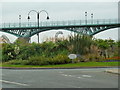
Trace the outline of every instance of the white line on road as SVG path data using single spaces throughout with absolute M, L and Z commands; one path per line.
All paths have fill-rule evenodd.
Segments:
M 76 78 L 80 78 L 82 77 L 78 77 Z
M 61 75 L 70 77 L 79 78 L 83 78 L 81 77 L 77 77 L 73 75 L 70 75 L 62 74 Z
M 102 71 L 89 71 L 85 70 L 87 71 L 80 71 L 83 72 L 104 72 Z
M 19 85 L 23 86 L 27 86 L 29 85 L 25 84 L 14 82 L 4 80 L 0 80 L 1 82 L 6 83 Z
M 87 75 L 81 75 L 84 77 L 91 77 L 93 76 Z
M 63 74 L 61 75 L 66 76 L 67 76 L 69 75 Z

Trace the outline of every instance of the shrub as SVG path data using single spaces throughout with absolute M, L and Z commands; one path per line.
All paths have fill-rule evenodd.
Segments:
M 70 63 L 70 59 L 65 55 L 56 55 L 55 57 L 51 57 L 37 56 L 31 57 L 29 60 L 29 65 L 50 65 L 63 64 Z
M 7 62 L 5 62 L 5 64 L 9 64 L 18 65 L 25 65 L 30 61 L 26 60 L 11 60 Z
M 46 58 L 43 56 L 34 56 L 29 59 L 29 63 L 27 64 L 32 65 L 48 65 L 48 61 L 47 63 L 48 59 L 47 61 L 48 58 Z
M 5 54 L 3 54 L 2 57 L 2 62 L 10 61 L 9 60 L 9 56 Z
M 68 55 L 56 55 L 55 57 L 51 57 L 37 56 L 33 56 L 28 59 L 30 60 L 11 60 L 5 63 L 8 64 L 21 65 L 51 65 L 64 64 L 70 63 L 72 61 L 66 56 Z
M 53 56 L 53 60 L 52 58 L 54 64 L 65 64 L 70 63 L 71 60 L 69 59 L 67 55 L 58 55 L 54 57 Z
M 73 36 L 74 35 L 69 36 L 69 43 L 68 48 L 71 53 L 77 53 L 75 54 L 79 53 L 80 55 L 84 55 L 88 53 L 89 53 L 89 49 L 90 47 L 93 43 L 93 41 L 91 37 L 87 35 L 76 34 Z
M 86 61 L 99 61 L 103 59 L 103 58 L 94 54 L 88 54 L 83 56 L 85 62 Z

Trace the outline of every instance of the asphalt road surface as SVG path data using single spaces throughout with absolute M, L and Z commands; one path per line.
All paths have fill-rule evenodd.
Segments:
M 118 88 L 118 75 L 105 72 L 104 72 L 107 68 L 96 68 L 91 69 L 32 69 L 27 70 L 7 69 L 3 69 L 2 72 L 2 80 L 1 78 L 0 83 L 2 83 L 2 88 Z

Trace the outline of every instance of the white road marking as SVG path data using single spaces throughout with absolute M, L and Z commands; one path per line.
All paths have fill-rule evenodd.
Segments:
M 61 74 L 61 75 L 66 76 L 65 74 Z
M 93 77 L 89 75 L 82 75 L 82 77 L 77 77 L 73 75 L 62 74 L 60 75 L 71 77 L 79 78 L 79 79 L 83 77 L 87 77 L 88 78 Z
M 76 78 L 80 78 L 82 77 L 78 77 Z
M 81 71 L 84 72 L 103 72 L 101 71 Z
M 83 78 L 81 77 L 75 77 L 74 75 L 70 75 L 62 74 L 60 75 L 66 76 L 78 78 Z M 88 76 L 87 75 L 87 77 L 88 77 Z
M 69 75 L 65 75 L 63 76 L 67 76 Z
M 64 76 L 75 77 L 73 75 L 62 74 L 60 74 Z
M 1 82 L 6 83 L 19 85 L 23 86 L 27 86 L 29 85 L 25 84 L 14 82 L 4 80 L 0 80 Z
M 87 75 L 81 75 L 84 77 L 91 77 L 93 76 Z

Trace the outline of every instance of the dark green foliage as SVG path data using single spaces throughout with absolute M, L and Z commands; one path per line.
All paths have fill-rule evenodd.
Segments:
M 76 34 L 72 36 L 69 36 L 68 40 L 60 40 L 55 42 L 49 41 L 44 42 L 39 44 L 35 43 L 27 43 L 23 40 L 22 42 L 22 38 L 20 41 L 18 40 L 15 42 L 11 44 L 7 44 L 7 43 L 2 44 L 2 60 L 3 62 L 7 62 L 11 64 L 16 64 L 16 65 L 20 64 L 25 65 L 49 65 L 64 64 L 73 62 L 68 58 L 68 55 L 72 53 L 75 54 L 80 55 L 80 57 L 78 57 L 73 61 L 75 62 L 98 61 L 100 58 L 101 60 L 102 55 L 98 55 L 98 49 L 104 54 L 108 55 L 110 57 L 114 56 L 118 56 L 118 46 L 120 46 L 120 41 L 116 42 L 113 40 L 108 40 L 96 39 L 92 39 L 92 37 L 85 35 Z M 99 47 L 100 48 L 95 48 L 95 47 Z M 93 47 L 92 49 L 90 48 Z
M 27 60 L 11 60 L 7 62 L 5 62 L 5 64 L 9 64 L 18 65 L 26 65 L 30 62 Z
M 118 42 L 120 41 L 116 42 L 115 41 L 110 39 L 108 40 L 97 39 L 94 41 L 101 51 L 99 52 L 101 52 L 100 56 L 105 56 L 103 57 L 107 58 L 115 56 L 118 56 L 118 49 L 119 51 L 118 46 L 119 46 Z
M 54 43 L 50 41 L 51 42 L 45 42 L 40 44 L 34 43 L 25 43 L 17 40 L 15 43 L 11 44 L 3 44 L 3 46 L 2 50 L 3 48 L 2 57 L 3 55 L 2 60 L 4 62 L 6 62 L 10 60 L 16 59 L 21 60 L 28 60 L 30 61 L 26 64 L 30 64 L 30 63 L 35 65 L 37 64 L 42 65 L 42 63 L 47 64 L 59 64 L 59 63 L 55 58 L 57 58 L 60 55 L 67 55 L 68 53 L 67 47 L 65 43 L 67 42 L 65 41 L 61 41 Z M 15 47 L 20 48 L 17 50 L 17 54 L 15 50 L 17 48 Z M 63 62 L 65 63 L 68 61 Z M 64 58 L 66 59 L 65 56 Z M 51 61 L 49 60 L 52 59 Z M 16 60 L 14 61 L 17 62 Z M 52 57 L 56 57 L 54 58 Z M 38 62 L 40 63 L 37 63 Z M 45 63 L 46 62 L 48 63 Z
M 96 41 L 96 45 L 97 44 L 99 48 L 103 49 L 107 49 L 109 46 L 108 41 L 107 40 L 97 39 Z
M 2 46 L 2 61 L 5 62 L 3 61 L 8 61 L 12 59 L 15 59 L 14 44 L 10 44 L 4 43 Z
M 65 55 L 57 55 L 54 57 L 48 57 L 50 58 L 46 57 L 40 56 L 31 57 L 29 60 L 29 65 L 52 65 L 61 64 L 65 64 L 70 63 L 70 59 Z
M 72 47 L 69 47 L 73 49 L 71 49 L 71 53 L 73 53 L 83 55 L 88 53 L 89 51 L 89 49 L 93 42 L 91 37 L 86 35 L 75 34 L 74 36 L 70 36 L 69 39 L 69 45 Z
M 56 55 L 58 56 L 47 58 L 48 57 L 38 56 L 34 56 L 30 58 L 28 59 L 30 60 L 12 60 L 6 63 L 7 64 L 21 65 L 51 65 L 64 64 L 70 63 L 72 61 L 65 55 Z
M 120 49 L 120 39 L 117 43 L 117 45 Z

